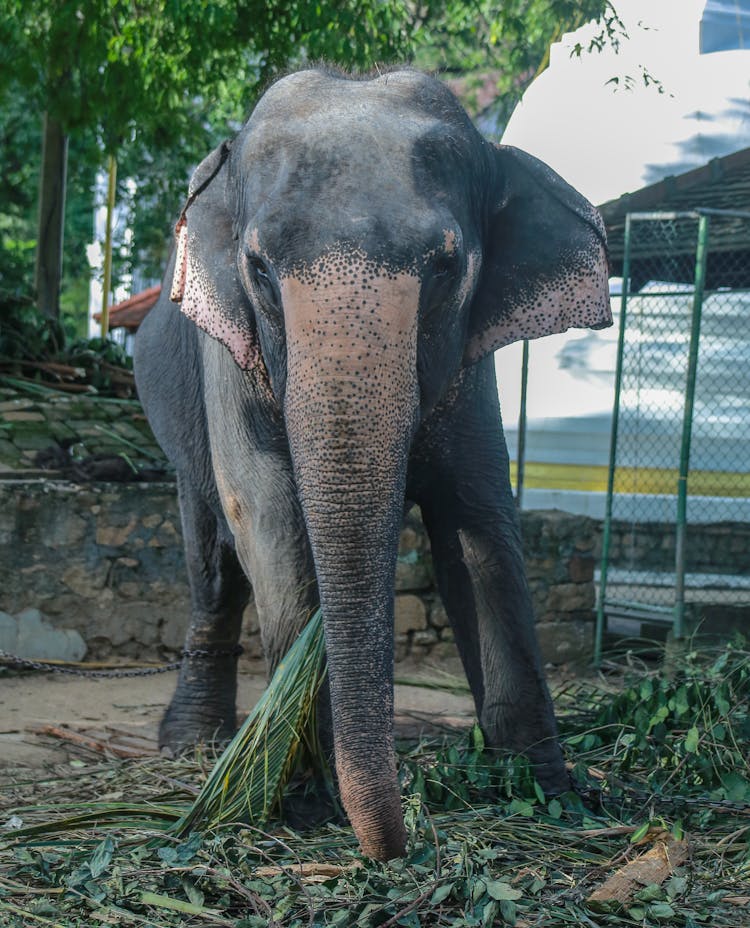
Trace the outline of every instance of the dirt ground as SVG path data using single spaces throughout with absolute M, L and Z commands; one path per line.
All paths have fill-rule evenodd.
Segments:
M 142 755 L 155 753 L 158 723 L 171 697 L 176 681 L 176 671 L 149 676 L 129 678 L 93 679 L 75 676 L 36 673 L 18 674 L 0 670 L 0 768 L 39 767 L 93 756 L 110 747 Z M 421 732 L 434 732 L 469 726 L 475 710 L 470 696 L 397 683 L 395 696 L 397 734 L 403 737 L 418 737 Z M 251 710 L 266 685 L 262 663 L 244 662 L 239 665 L 238 705 L 241 713 Z M 397 680 L 434 679 L 436 669 L 399 663 L 396 670 Z M 459 663 L 442 664 L 437 673 L 448 673 L 464 680 Z

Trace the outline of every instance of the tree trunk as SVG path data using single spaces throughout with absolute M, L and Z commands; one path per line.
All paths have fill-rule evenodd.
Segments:
M 42 161 L 39 192 L 38 226 L 35 277 L 34 286 L 39 313 L 55 320 L 59 318 L 59 301 L 62 272 L 62 257 L 68 140 L 60 123 L 45 112 L 43 134 Z

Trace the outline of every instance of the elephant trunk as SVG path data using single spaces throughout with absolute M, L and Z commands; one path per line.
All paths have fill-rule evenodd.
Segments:
M 313 488 L 303 476 L 301 487 L 318 578 L 326 641 L 336 765 L 342 801 L 365 854 L 384 861 L 403 854 L 405 840 L 393 742 L 393 601 L 392 584 L 399 533 L 390 516 L 375 524 L 372 509 L 377 503 L 374 497 L 383 493 L 402 506 L 403 495 L 394 481 L 392 494 L 381 487 L 355 502 L 340 500 L 340 490 L 315 477 Z
M 317 573 L 325 631 L 337 771 L 343 803 L 365 854 L 383 861 L 403 854 L 405 841 L 393 740 L 393 587 L 404 496 L 409 444 L 417 423 L 418 396 L 416 373 L 416 315 L 415 282 L 391 278 L 389 287 L 382 286 L 366 299 L 355 299 L 350 288 L 338 288 L 335 307 L 316 294 L 301 301 L 299 291 L 284 300 L 287 329 L 288 372 L 285 396 L 285 415 L 296 476 Z M 404 301 L 404 288 L 412 299 Z M 370 313 L 376 303 L 380 312 Z

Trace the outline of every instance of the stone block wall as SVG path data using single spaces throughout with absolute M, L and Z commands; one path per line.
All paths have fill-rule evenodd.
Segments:
M 537 624 L 537 631 L 543 659 L 547 662 L 557 664 L 589 657 L 593 652 L 594 616 L 596 593 L 594 582 L 595 565 L 600 555 L 600 524 L 588 517 L 555 510 L 533 511 L 521 512 L 524 558 Z
M 39 398 L 0 386 L 0 474 L 7 478 L 21 476 L 24 470 L 35 470 L 37 455 L 55 445 L 69 446 L 72 459 L 95 455 L 126 455 L 133 466 L 140 467 L 167 464 L 151 432 L 140 404 L 135 400 L 121 400 L 92 395 L 66 395 L 44 390 Z
M 95 484 L 86 486 L 42 480 L 26 481 L 0 481 L 0 610 L 13 614 L 31 606 L 38 609 L 54 626 L 78 630 L 88 646 L 88 658 L 102 659 L 114 654 L 130 657 L 152 657 L 180 649 L 190 611 L 189 596 L 184 567 L 179 511 L 174 484 Z
M 687 524 L 686 532 L 686 570 L 691 573 L 721 573 L 744 576 L 750 571 L 750 522 L 723 522 Z M 610 547 L 610 561 L 613 566 L 627 569 L 672 572 L 674 568 L 676 535 L 674 523 L 634 523 L 614 520 L 612 524 Z
M 189 595 L 184 568 L 178 504 L 173 484 L 94 484 L 83 486 L 60 482 L 11 480 L 0 483 L 0 610 L 14 615 L 29 607 L 37 608 L 56 627 L 78 630 L 88 645 L 88 658 L 105 658 L 112 654 L 143 658 L 168 657 L 180 648 L 189 616 Z M 593 580 L 595 549 L 598 543 L 598 523 L 584 517 L 555 511 L 522 513 L 525 560 L 544 660 L 555 664 L 587 658 L 592 651 L 594 592 Z M 455 655 L 453 634 L 434 584 L 429 542 L 416 510 L 407 516 L 402 530 L 396 576 L 395 624 L 396 659 L 429 656 L 433 661 Z M 246 614 L 244 645 L 251 656 L 260 656 L 260 643 L 255 610 L 251 605 Z

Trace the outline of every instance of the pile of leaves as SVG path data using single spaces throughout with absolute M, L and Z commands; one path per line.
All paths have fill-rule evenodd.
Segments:
M 461 739 L 401 746 L 400 766 L 409 843 L 406 858 L 381 865 L 362 857 L 349 827 L 334 823 L 300 834 L 279 823 L 261 829 L 238 821 L 179 835 L 175 828 L 209 775 L 211 761 L 201 752 L 190 758 L 85 764 L 4 785 L 0 858 L 0 923 L 14 926 L 99 924 L 255 928 L 270 926 L 516 926 L 520 928 L 571 928 L 581 926 L 662 926 L 736 928 L 746 922 L 750 896 L 750 654 L 743 642 L 711 654 L 691 652 L 666 672 L 629 659 L 608 666 L 613 677 L 570 684 L 555 695 L 562 739 L 578 789 L 547 801 L 524 760 L 487 751 L 477 726 Z
M 2 319 L 0 323 L 0 383 L 16 388 L 26 385 L 54 388 L 69 393 L 85 393 L 128 398 L 135 396 L 132 360 L 120 345 L 110 339 L 99 338 L 66 340 L 62 327 L 58 322 L 38 313 L 31 302 L 20 298 L 12 300 L 5 298 L 2 303 Z

